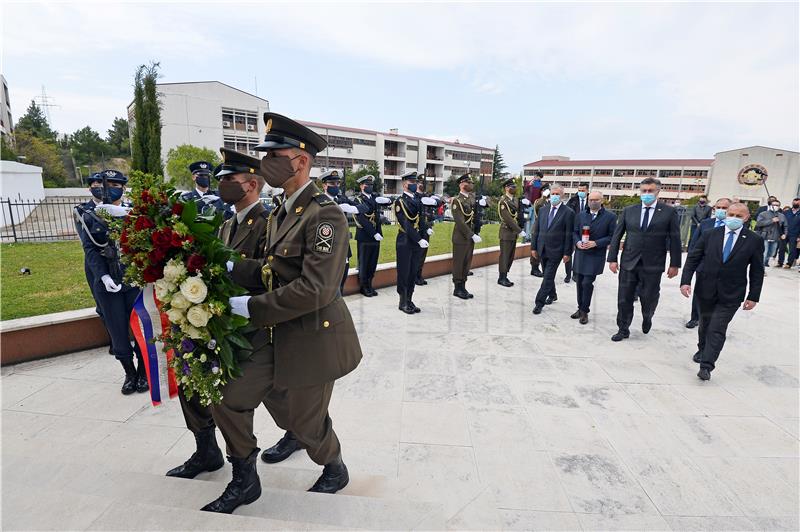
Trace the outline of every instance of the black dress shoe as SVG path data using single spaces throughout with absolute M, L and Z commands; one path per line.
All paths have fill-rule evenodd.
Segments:
M 415 313 L 413 308 L 406 304 L 406 305 L 400 307 L 399 309 L 402 311 L 407 314 L 413 314 Z
M 256 469 L 256 460 L 259 449 L 257 448 L 246 458 L 239 458 L 227 457 L 233 468 L 232 479 L 219 498 L 204 506 L 201 510 L 210 512 L 230 514 L 241 505 L 252 503 L 261 496 L 261 485 Z
M 349 483 L 349 474 L 346 466 L 342 461 L 340 456 L 332 462 L 324 466 L 323 473 L 308 491 L 311 492 L 333 494 L 342 489 Z
M 651 330 L 652 324 L 652 318 L 648 317 L 644 317 L 642 323 L 642 331 L 645 335 L 646 334 Z
M 372 297 L 373 295 L 366 286 L 361 286 L 359 290 L 360 293 L 366 297 Z
M 629 338 L 629 332 L 619 331 L 618 332 L 614 334 L 611 338 L 612 341 L 617 342 L 621 341 L 625 339 Z
M 502 276 L 498 279 L 497 284 L 498 284 L 505 287 L 510 287 L 514 286 L 514 283 L 508 280 L 506 276 Z
M 421 311 L 421 309 L 414 304 L 413 301 L 409 300 L 408 302 L 408 306 L 412 309 L 413 313 L 420 313 Z
M 465 299 L 465 300 L 470 298 L 470 294 L 466 290 L 463 282 L 456 282 L 454 288 L 453 295 L 461 299 Z
M 701 352 L 699 351 L 695 353 L 692 358 L 693 362 L 697 363 L 701 363 Z
M 217 443 L 215 436 L 215 428 L 213 427 L 195 434 L 196 446 L 196 451 L 185 463 L 170 470 L 166 474 L 165 476 L 191 479 L 203 472 L 208 472 L 215 471 L 223 467 L 225 461 L 222 453 Z
M 581 312 L 581 314 L 579 318 L 579 323 L 583 325 L 587 324 L 588 322 L 588 313 L 586 312 Z
M 467 275 L 470 276 L 474 275 L 474 272 L 473 271 L 469 271 Z
M 545 305 L 549 305 L 558 300 L 557 296 L 547 296 L 546 300 L 545 301 Z
M 582 311 L 578 310 L 571 315 L 570 316 L 571 319 L 579 319 L 581 315 L 581 312 Z
M 564 280 L 564 283 L 570 283 L 572 280 L 570 276 L 566 276 Z
M 701 368 L 697 374 L 698 378 L 701 380 L 706 381 L 710 380 L 710 373 L 709 369 Z
M 531 273 L 532 276 L 539 277 L 539 278 L 543 277 L 543 272 L 542 274 L 541 270 L 532 268 Z
M 267 463 L 277 463 L 286 459 L 295 452 L 301 450 L 301 446 L 291 431 L 286 431 L 283 437 L 274 445 L 264 451 L 261 455 L 261 459 Z
M 690 329 L 695 328 L 698 326 L 698 321 L 696 320 L 689 320 L 685 325 L 685 327 Z
M 136 368 L 132 359 L 125 360 L 119 360 L 125 371 L 125 379 L 121 388 L 121 393 L 124 395 L 130 395 L 136 391 L 138 377 Z
M 136 392 L 139 393 L 143 393 L 149 391 L 149 386 L 147 378 L 145 366 L 143 358 L 139 355 L 137 355 L 137 369 Z
M 536 315 L 541 314 L 543 306 L 539 305 L 534 306 L 532 313 Z
M 420 286 L 426 285 L 428 283 L 425 281 L 420 279 L 416 279 L 415 281 L 415 285 Z
M 367 286 L 369 293 L 370 291 L 371 296 L 378 296 L 379 294 L 374 288 L 372 285 L 372 280 L 370 280 L 367 282 Z

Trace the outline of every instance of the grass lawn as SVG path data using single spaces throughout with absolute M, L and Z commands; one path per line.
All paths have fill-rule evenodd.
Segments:
M 85 279 L 83 264 L 83 249 L 78 241 L 67 242 L 4 244 L 0 245 L 0 321 L 49 313 L 92 307 L 94 303 Z M 429 256 L 452 252 L 451 237 L 454 223 L 446 222 L 434 224 L 434 234 L 430 241 Z M 381 246 L 380 263 L 394 262 L 396 258 L 394 242 L 397 234 L 397 225 L 384 226 L 384 239 Z M 481 233 L 483 240 L 476 248 L 498 246 L 498 224 L 484 226 Z M 357 267 L 356 240 L 351 239 L 352 255 L 350 266 Z M 23 276 L 19 272 L 22 267 L 28 267 L 33 274 Z M 351 228 L 351 234 L 355 235 L 355 228 Z

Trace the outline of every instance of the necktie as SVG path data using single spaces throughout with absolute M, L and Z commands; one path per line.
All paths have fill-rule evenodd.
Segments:
M 727 262 L 733 246 L 735 232 L 731 231 L 728 233 L 728 237 L 725 243 L 723 250 L 723 263 Z
M 642 221 L 641 229 L 642 231 L 646 231 L 649 223 L 649 212 L 651 208 L 652 207 L 645 207 L 645 212 L 644 217 Z
M 585 209 L 584 200 L 580 200 L 580 210 L 581 212 Z
M 594 221 L 596 217 L 597 214 L 596 213 L 592 213 L 592 221 Z
M 725 224 L 724 223 L 724 222 L 720 220 L 717 220 L 715 223 L 715 228 L 719 227 Z
M 285 204 L 286 203 L 282 204 L 278 212 L 277 217 L 277 227 L 279 228 L 284 220 L 286 216 L 287 212 L 285 208 Z
M 548 219 L 548 228 L 550 227 L 556 214 L 557 210 L 556 208 L 551 208 Z
M 233 221 L 229 235 L 228 244 L 229 245 L 232 243 L 235 237 L 236 232 L 238 228 L 238 217 L 234 215 L 233 220 Z

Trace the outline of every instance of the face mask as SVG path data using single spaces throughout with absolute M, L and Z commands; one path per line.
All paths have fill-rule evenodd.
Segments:
M 219 184 L 219 194 L 221 199 L 226 203 L 231 205 L 236 203 L 242 199 L 246 194 L 246 193 L 240 182 L 223 180 Z
M 703 206 L 707 203 L 706 202 L 705 200 L 701 200 L 697 202 L 699 203 L 698 204 L 702 206 Z
M 195 182 L 198 187 L 204 188 L 208 188 L 210 184 L 210 180 L 209 176 L 201 175 L 199 175 L 195 177 Z
M 716 209 L 715 211 L 715 215 L 716 219 L 720 220 L 724 220 L 726 218 L 727 214 L 727 213 L 726 209 Z
M 771 206 L 771 210 L 774 212 L 778 211 L 780 207 L 772 205 L 774 206 Z
M 337 197 L 339 195 L 340 191 L 339 186 L 337 186 L 329 185 L 326 189 L 327 194 L 328 194 L 333 197 Z
M 585 199 L 587 193 L 582 191 L 578 191 L 577 194 L 580 199 Z
M 261 168 L 267 182 L 272 188 L 281 187 L 288 180 L 296 174 L 296 169 L 295 171 L 290 162 L 294 159 L 287 156 L 269 156 L 261 159 Z
M 372 194 L 373 190 L 374 187 L 371 185 L 366 185 L 364 188 L 363 192 L 367 194 Z
M 793 203 L 793 208 L 796 209 L 800 208 L 800 203 Z
M 545 190 L 543 191 L 542 192 L 542 196 L 547 197 L 550 195 L 550 191 L 549 190 Z
M 414 193 L 417 191 L 417 184 L 415 183 L 412 183 L 408 184 L 407 188 L 409 192 Z
M 109 201 L 113 203 L 121 199 L 124 191 L 123 188 L 115 188 L 109 187 L 108 190 Z
M 560 195 L 556 194 L 552 194 L 549 199 L 552 205 L 557 205 L 560 201 Z
M 92 187 L 91 186 L 90 191 L 93 197 L 99 200 L 102 200 L 103 192 L 103 188 L 101 187 Z
M 655 194 L 651 193 L 642 193 L 641 196 L 641 200 L 644 204 L 648 205 L 652 204 L 655 200 L 656 198 Z
M 602 205 L 600 201 L 589 201 L 588 203 L 591 211 L 599 211 Z
M 743 226 L 743 220 L 739 218 L 733 217 L 727 217 L 724 221 L 727 228 L 734 231 L 737 230 Z
M 507 190 L 507 194 L 511 196 L 514 196 L 516 193 L 516 187 L 509 187 Z

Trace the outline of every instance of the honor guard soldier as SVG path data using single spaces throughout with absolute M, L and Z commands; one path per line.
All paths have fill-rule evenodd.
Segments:
M 381 218 L 381 206 L 391 203 L 391 199 L 376 195 L 374 191 L 374 175 L 365 175 L 358 179 L 358 184 L 360 188 L 360 192 L 355 199 L 358 204 L 366 206 L 367 210 L 354 216 L 356 227 L 356 235 L 360 293 L 365 296 L 370 297 L 377 296 L 378 292 L 373 288 L 372 284 L 379 258 L 381 241 L 383 240 Z
M 236 214 L 221 225 L 218 236 L 227 246 L 235 250 L 243 258 L 262 259 L 266 237 L 267 211 L 258 197 L 266 181 L 261 173 L 259 160 L 236 151 L 220 148 L 224 163 L 215 168 L 213 175 L 219 182 L 220 196 L 227 205 L 235 208 Z M 197 395 L 187 400 L 179 386 L 179 398 L 187 428 L 194 434 L 197 449 L 185 463 L 168 471 L 167 476 L 183 478 L 193 478 L 202 472 L 219 470 L 224 464 L 223 455 L 217 444 L 211 406 L 202 406 Z M 259 329 L 246 336 L 253 346 L 262 345 L 268 341 L 266 329 Z M 264 290 L 256 290 L 250 294 L 258 294 Z
M 469 272 L 475 244 L 481 242 L 481 237 L 474 232 L 475 202 L 474 197 L 471 193 L 474 187 L 470 174 L 464 174 L 457 181 L 459 188 L 459 194 L 454 197 L 451 202 L 451 210 L 455 225 L 452 235 L 453 255 L 453 270 L 452 275 L 454 286 L 453 295 L 462 299 L 468 299 L 474 296 L 465 289 L 466 278 Z
M 229 513 L 242 504 L 248 504 L 260 496 L 261 488 L 256 469 L 258 449 L 253 426 L 253 410 L 263 401 L 277 425 L 287 431 L 286 435 L 261 457 L 270 464 L 283 460 L 299 449 L 305 449 L 314 462 L 324 467 L 322 474 L 309 491 L 333 494 L 348 484 L 349 476 L 328 410 L 335 380 L 353 371 L 361 360 L 362 353 L 354 323 L 339 290 L 347 253 L 347 221 L 341 209 L 309 179 L 315 156 L 328 143 L 312 130 L 284 116 L 269 112 L 264 114 L 266 140 L 255 148 L 266 153 L 260 162 L 261 172 L 270 186 L 284 188 L 286 200 L 268 218 L 263 260 L 247 259 L 228 264 L 233 281 L 249 290 L 265 290 L 260 295 L 232 297 L 229 302 L 234 313 L 249 318 L 251 325 L 267 331 L 267 342 L 256 346 L 250 358 L 239 363 L 243 374 L 224 385 L 222 403 L 211 408 L 214 419 L 225 437 L 229 458 L 233 465 L 233 479 L 220 498 L 205 507 L 207 511 Z
M 83 226 L 82 219 L 85 212 L 94 210 L 96 206 L 102 203 L 103 193 L 102 184 L 103 180 L 100 172 L 91 174 L 88 180 L 90 193 L 93 197 L 88 201 L 80 204 L 75 207 L 73 213 L 76 231 L 81 241 L 87 237 L 83 234 Z M 95 281 L 93 270 L 90 268 L 89 257 L 85 253 L 84 260 L 84 268 L 86 280 L 95 302 L 97 298 L 94 293 Z M 98 315 L 102 317 L 102 311 L 97 304 L 95 309 Z M 99 183 L 100 187 L 92 186 L 95 183 Z M 108 353 L 113 354 L 110 348 Z
M 499 275 L 497 283 L 502 286 L 510 287 L 515 284 L 508 280 L 507 274 L 514 260 L 517 238 L 527 235 L 519 224 L 519 205 L 515 196 L 516 192 L 516 183 L 514 179 L 508 179 L 503 183 L 504 194 L 498 203 L 498 211 L 500 223 L 499 232 L 500 247 L 499 264 Z
M 417 173 L 412 171 L 406 173 L 401 176 L 403 192 L 394 202 L 394 210 L 398 225 L 398 233 L 396 241 L 397 273 L 397 291 L 400 297 L 399 309 L 408 314 L 420 313 L 421 309 L 412 302 L 416 276 L 422 256 L 423 250 L 429 247 L 427 236 L 427 227 L 425 223 L 422 204 L 415 194 L 417 187 Z
M 181 196 L 181 200 L 198 202 L 199 211 L 202 211 L 204 206 L 212 206 L 217 212 L 222 212 L 226 220 L 230 218 L 233 213 L 229 206 L 226 206 L 216 190 L 210 189 L 212 170 L 210 163 L 203 161 L 198 161 L 189 165 L 189 169 L 192 175 L 192 179 L 195 185 L 194 190 L 184 192 Z
M 79 234 L 85 254 L 88 281 L 102 320 L 111 338 L 111 352 L 120 362 L 125 372 L 125 379 L 121 389 L 122 394 L 127 395 L 137 392 L 142 393 L 149 390 L 143 359 L 138 347 L 133 345 L 129 331 L 129 318 L 135 302 L 140 292 L 138 288 L 123 283 L 124 268 L 121 262 L 117 243 L 110 238 L 108 223 L 98 212 L 104 209 L 113 216 L 125 216 L 127 211 L 121 204 L 124 187 L 128 180 L 122 173 L 115 170 L 105 170 L 91 176 L 90 188 L 94 198 L 102 200 L 102 204 L 95 203 L 94 209 L 85 204 L 76 207 L 76 224 L 80 227 Z M 134 353 L 138 361 L 138 369 L 134 362 Z
M 432 223 L 433 221 L 433 210 L 437 204 L 436 199 L 431 197 L 431 194 L 425 191 L 426 184 L 424 180 L 418 181 L 418 187 L 415 195 L 422 205 L 422 216 L 427 227 L 426 232 L 427 234 L 426 239 L 430 240 L 433 235 Z M 423 248 L 415 279 L 415 284 L 419 286 L 427 285 L 427 281 L 424 280 L 423 273 L 423 269 L 427 254 L 429 248 Z

